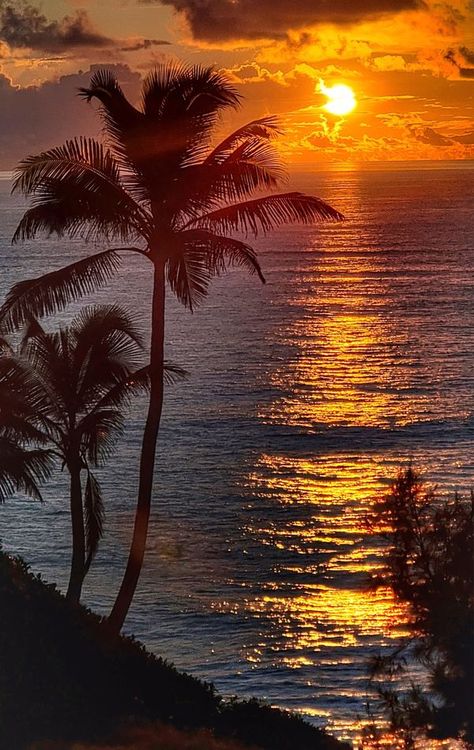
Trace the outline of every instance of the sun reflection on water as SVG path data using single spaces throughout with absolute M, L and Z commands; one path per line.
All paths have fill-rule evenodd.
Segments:
M 446 391 L 443 374 L 430 371 L 432 364 L 425 352 L 417 329 L 395 315 L 386 303 L 391 291 L 391 276 L 383 266 L 377 252 L 350 262 L 347 255 L 323 254 L 315 256 L 314 265 L 301 284 L 295 286 L 294 298 L 287 303 L 301 310 L 301 318 L 291 321 L 278 332 L 281 343 L 293 349 L 293 355 L 271 374 L 271 385 L 285 394 L 261 409 L 260 416 L 264 421 L 303 427 L 338 426 L 390 428 L 409 424 L 415 421 L 436 419 L 441 413 L 459 418 L 469 415 L 469 409 Z M 427 388 L 429 370 L 432 382 Z
M 253 497 L 245 530 L 250 549 L 252 539 L 274 559 L 276 553 L 279 561 L 261 587 L 260 593 L 244 591 L 239 601 L 215 604 L 217 611 L 241 614 L 260 622 L 258 642 L 248 642 L 244 656 L 254 668 L 274 668 L 279 665 L 305 676 L 310 675 L 308 684 L 314 684 L 314 703 L 305 703 L 304 714 L 321 717 L 343 737 L 354 736 L 357 713 L 355 709 L 351 718 L 335 724 L 334 713 L 321 704 L 321 684 L 330 703 L 347 700 L 355 701 L 367 693 L 365 654 L 394 644 L 396 639 L 406 633 L 407 612 L 394 598 L 390 589 L 384 586 L 374 590 L 368 586 L 368 574 L 381 568 L 381 551 L 369 533 L 364 520 L 381 482 L 389 480 L 393 474 L 392 464 L 379 456 L 365 457 L 335 454 L 324 456 L 324 460 L 265 454 L 260 457 L 248 479 L 247 491 Z M 333 676 L 335 670 L 345 670 L 345 675 L 337 688 L 324 675 Z
M 366 722 L 342 705 L 367 693 L 367 657 L 393 646 L 398 638 L 408 634 L 409 611 L 395 600 L 389 587 L 368 588 L 369 577 L 383 569 L 382 550 L 364 522 L 374 500 L 393 479 L 401 464 L 412 459 L 423 473 L 427 456 L 413 444 L 407 449 L 404 439 L 408 429 L 434 423 L 440 418 L 461 421 L 470 415 L 469 403 L 457 397 L 457 390 L 445 384 L 457 377 L 455 360 L 445 359 L 439 369 L 433 366 L 429 317 L 419 317 L 417 296 L 407 297 L 403 306 L 397 296 L 398 290 L 412 285 L 411 275 L 421 269 L 393 266 L 394 261 L 378 251 L 377 233 L 367 225 L 366 234 L 357 229 L 357 242 L 375 251 L 358 254 L 346 246 L 340 251 L 344 227 L 334 241 L 325 236 L 325 252 L 316 252 L 307 262 L 297 284 L 291 285 L 288 306 L 293 312 L 274 335 L 285 354 L 267 375 L 276 397 L 260 405 L 259 416 L 263 423 L 287 429 L 289 450 L 261 454 L 248 477 L 246 490 L 251 499 L 245 533 L 277 560 L 259 593 L 246 598 L 243 607 L 248 614 L 262 621 L 260 643 L 247 646 L 246 657 L 254 664 L 279 664 L 305 674 L 312 669 L 323 680 L 326 704 L 315 691 L 314 702 L 303 709 L 310 715 L 327 716 L 329 725 L 342 737 L 356 737 Z M 338 679 L 324 683 L 328 653 L 334 654 L 332 668 L 340 671 Z
M 286 658 L 286 663 L 296 667 L 306 663 L 313 663 L 307 657 L 308 652 L 318 653 L 323 649 L 348 645 L 356 645 L 362 638 L 366 639 L 371 637 L 394 638 L 399 636 L 406 618 L 405 609 L 395 603 L 390 589 L 384 588 L 373 591 L 350 589 L 336 589 L 326 586 L 307 586 L 304 595 L 273 596 L 268 594 L 252 602 L 250 606 L 252 612 L 271 613 L 271 617 L 277 619 L 282 626 L 285 637 L 291 642 L 291 649 L 304 651 L 304 655 L 299 655 L 291 659 Z
M 284 667 L 307 678 L 306 686 L 314 685 L 314 702 L 306 702 L 300 712 L 319 719 L 340 737 L 355 740 L 374 719 L 361 718 L 355 705 L 371 696 L 367 673 L 367 657 L 396 645 L 398 638 L 408 635 L 409 611 L 394 598 L 391 588 L 381 586 L 375 590 L 368 585 L 370 575 L 381 570 L 383 552 L 364 522 L 375 498 L 392 479 L 399 458 L 393 454 L 362 455 L 333 453 L 322 459 L 263 454 L 248 479 L 247 489 L 254 495 L 245 535 L 280 555 L 280 563 L 273 568 L 273 576 L 262 584 L 260 595 L 244 595 L 239 603 L 215 605 L 219 611 L 242 613 L 260 622 L 260 641 L 247 644 L 244 656 L 254 668 Z M 353 706 L 352 715 L 341 716 L 334 706 L 345 701 Z M 423 743 L 422 748 L 457 747 L 454 743 Z M 398 748 L 394 739 L 387 735 L 379 747 Z M 325 678 L 326 672 L 333 679 L 336 669 L 341 676 L 337 681 Z M 377 725 L 383 728 L 383 718 L 377 717 Z M 423 681 L 423 675 L 418 671 L 416 678 Z M 326 700 L 321 702 L 321 689 Z
M 282 314 L 269 336 L 275 355 L 259 375 L 262 398 L 257 406 L 266 452 L 253 454 L 242 489 L 246 501 L 241 530 L 250 580 L 224 610 L 242 618 L 258 635 L 248 638 L 243 653 L 258 679 L 268 673 L 281 690 L 275 692 L 275 702 L 314 717 L 340 737 L 356 740 L 369 721 L 362 710 L 366 699 L 373 696 L 368 685 L 367 660 L 395 646 L 398 637 L 407 634 L 409 612 L 395 600 L 390 588 L 369 589 L 369 576 L 382 571 L 383 552 L 364 521 L 375 500 L 393 480 L 399 468 L 411 462 L 447 490 L 473 467 L 468 456 L 463 459 L 460 444 L 471 424 L 472 400 L 468 332 L 464 315 L 472 299 L 439 241 L 427 252 L 412 253 L 413 227 L 407 225 L 407 235 L 397 246 L 386 230 L 386 203 L 374 222 L 370 205 L 362 199 L 360 176 L 355 175 L 348 188 L 338 182 L 337 195 L 328 195 L 347 215 L 350 221 L 310 236 L 300 254 L 289 236 L 288 256 L 279 261 L 272 302 Z M 397 747 L 388 736 L 381 746 Z M 397 203 L 393 227 L 400 226 Z M 433 298 L 439 305 L 433 315 Z M 454 306 L 452 290 L 459 296 Z M 420 670 L 414 677 L 423 683 Z M 425 742 L 424 748 L 440 746 Z
M 245 490 L 248 503 L 244 532 L 250 550 L 252 539 L 258 549 L 267 549 L 273 564 L 271 574 L 264 579 L 259 592 L 245 591 L 240 603 L 232 602 L 233 612 L 260 622 L 258 642 L 248 642 L 243 654 L 253 669 L 287 669 L 293 672 L 295 686 L 305 680 L 306 690 L 313 694 L 313 701 L 305 699 L 301 712 L 313 717 L 339 736 L 357 742 L 363 728 L 374 720 L 363 717 L 365 700 L 373 698 L 367 675 L 367 658 L 396 645 L 398 638 L 407 635 L 408 610 L 396 601 L 389 587 L 369 588 L 369 576 L 380 571 L 383 564 L 383 551 L 367 527 L 366 518 L 375 498 L 389 486 L 403 458 L 398 447 L 386 450 L 332 451 L 312 456 L 270 452 L 260 455 L 248 476 Z M 456 748 L 456 743 L 437 743 L 433 741 L 422 744 L 419 748 Z M 426 467 L 424 453 L 412 457 L 423 472 Z M 396 748 L 395 740 L 387 735 L 379 747 Z M 419 669 L 412 675 L 422 684 L 423 676 Z M 383 728 L 383 719 L 378 715 L 376 725 Z

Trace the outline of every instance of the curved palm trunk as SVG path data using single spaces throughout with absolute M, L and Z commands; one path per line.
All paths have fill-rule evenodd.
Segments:
M 72 525 L 72 557 L 70 577 L 66 597 L 73 602 L 79 602 L 85 573 L 85 542 L 84 521 L 81 479 L 80 477 L 81 469 L 80 463 L 75 463 L 69 466 L 70 476 L 70 502 Z
M 161 417 L 163 401 L 164 335 L 165 305 L 165 279 L 163 262 L 159 261 L 155 263 L 152 314 L 151 352 L 150 359 L 150 394 L 148 412 L 144 430 L 140 466 L 139 489 L 133 536 L 127 565 L 119 592 L 109 618 L 110 625 L 117 633 L 121 630 L 133 598 L 141 570 L 145 551 L 152 496 L 156 445 Z

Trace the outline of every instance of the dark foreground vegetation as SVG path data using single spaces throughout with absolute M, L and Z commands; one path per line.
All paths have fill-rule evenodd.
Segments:
M 154 656 L 135 640 L 114 634 L 106 622 L 81 606 L 70 604 L 53 585 L 48 585 L 30 573 L 25 562 L 0 552 L 0 750 L 21 750 L 30 746 L 64 749 L 68 742 L 108 743 L 108 747 L 179 748 L 193 750 L 234 750 L 242 745 L 267 750 L 341 750 L 348 747 L 296 717 L 253 701 L 223 701 L 211 686 L 176 670 L 173 666 Z M 193 731 L 189 735 L 175 730 Z
M 443 498 L 423 482 L 416 471 L 411 468 L 400 472 L 389 493 L 377 503 L 369 525 L 387 544 L 384 566 L 374 584 L 390 585 L 398 600 L 407 604 L 410 617 L 407 624 L 409 635 L 400 641 L 393 653 L 374 660 L 371 674 L 378 685 L 381 705 L 389 719 L 393 731 L 404 740 L 405 747 L 412 748 L 420 738 L 429 737 L 442 740 L 456 737 L 470 748 L 474 747 L 474 555 L 473 541 L 474 496 Z M 423 667 L 426 683 L 422 686 L 409 676 L 413 664 Z

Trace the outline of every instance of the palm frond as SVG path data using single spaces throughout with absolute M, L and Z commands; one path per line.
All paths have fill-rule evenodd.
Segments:
M 278 135 L 281 131 L 278 118 L 274 116 L 267 116 L 250 122 L 239 128 L 228 136 L 215 147 L 205 159 L 204 165 L 209 167 L 224 162 L 235 149 L 239 145 L 244 141 L 253 140 L 256 138 L 260 140 L 268 140 L 273 138 Z
M 13 354 L 13 349 L 12 345 L 7 336 L 5 336 L 0 333 L 0 356 L 9 355 Z
M 16 284 L 7 295 L 5 302 L 0 310 L 0 324 L 5 331 L 15 331 L 26 323 L 32 316 L 38 318 L 55 313 L 64 308 L 67 304 L 95 291 L 106 284 L 119 269 L 121 262 L 120 254 L 114 250 L 108 250 L 83 259 L 63 268 L 34 279 L 23 281 Z
M 5 401 L 2 394 L 0 406 L 0 436 L 9 440 L 20 446 L 34 445 L 38 447 L 43 447 L 49 444 L 50 440 L 50 434 L 49 426 L 45 425 L 42 416 L 32 411 L 24 402 L 14 403 L 5 408 Z
M 173 363 L 165 360 L 164 365 L 164 382 L 168 385 L 173 385 L 183 380 L 186 380 L 189 376 L 189 372 L 185 369 L 180 366 Z
M 150 368 L 147 366 L 134 371 L 110 388 L 100 399 L 94 406 L 92 410 L 94 412 L 112 408 L 121 411 L 130 406 L 132 399 L 139 394 L 148 394 L 150 386 Z
M 204 229 L 193 229 L 180 233 L 185 248 L 189 248 L 189 255 L 196 251 L 205 255 L 208 269 L 211 276 L 221 275 L 231 266 L 238 266 L 244 268 L 251 274 L 257 274 L 263 284 L 266 282 L 255 252 L 252 247 L 242 241 L 233 238 L 214 234 Z
M 126 378 L 108 390 L 106 394 L 101 398 L 93 408 L 94 412 L 112 408 L 122 411 L 130 406 L 133 399 L 139 395 L 145 395 L 149 393 L 150 385 L 150 366 L 148 365 L 133 372 Z M 185 369 L 171 362 L 165 361 L 163 369 L 164 381 L 167 385 L 172 385 L 187 378 L 189 374 Z
M 111 454 L 119 437 L 122 433 L 124 420 L 122 412 L 119 409 L 111 407 L 95 408 L 85 415 L 77 426 L 77 430 L 81 437 L 81 448 L 87 460 L 87 462 L 94 466 L 101 466 Z
M 173 191 L 170 201 L 171 205 L 176 207 L 176 214 L 196 218 L 201 214 L 224 204 L 233 203 L 247 199 L 259 191 L 273 191 L 286 181 L 287 176 L 282 166 L 278 152 L 267 141 L 255 138 L 243 141 L 219 163 L 209 164 L 204 163 L 184 170 Z
M 99 482 L 87 467 L 87 477 L 84 495 L 84 516 L 86 547 L 85 574 L 87 573 L 94 557 L 97 551 L 98 545 L 103 534 L 105 515 L 103 499 L 101 488 Z
M 52 452 L 41 449 L 27 449 L 5 436 L 0 436 L 0 503 L 4 502 L 6 498 L 17 492 L 23 492 L 35 499 L 42 501 L 42 497 L 39 485 L 47 479 L 51 473 L 53 462 Z
M 138 365 L 143 347 L 141 334 L 138 330 L 131 314 L 117 305 L 101 305 L 84 308 L 75 318 L 69 329 L 74 339 L 73 354 L 73 370 L 78 373 L 78 381 L 77 396 L 82 408 L 88 409 L 112 387 L 123 382 Z
M 109 141 L 122 170 L 126 173 L 125 182 L 131 193 L 142 199 L 151 199 L 150 189 L 157 177 L 153 162 L 157 152 L 161 153 L 163 149 L 158 133 L 150 125 L 149 118 L 130 104 L 114 75 L 106 69 L 101 69 L 92 76 L 90 86 L 79 90 L 80 95 L 90 102 L 92 98 L 97 98 L 101 106 L 101 114 Z
M 96 242 L 103 240 L 108 242 L 112 239 L 133 243 L 147 236 L 144 229 L 137 227 L 137 214 L 120 204 L 106 202 L 103 195 L 97 200 L 94 195 L 79 191 L 77 186 L 57 181 L 48 181 L 31 206 L 24 214 L 12 238 L 13 244 L 36 237 L 39 233 L 44 232 L 49 236 L 56 233 L 59 237 L 68 236 L 72 238 L 81 237 L 87 241 L 92 240 Z
M 22 358 L 39 385 L 44 399 L 40 412 L 41 419 L 45 415 L 45 434 L 66 456 L 69 443 L 79 440 L 91 463 L 104 460 L 111 451 L 123 424 L 123 417 L 118 407 L 127 390 L 137 390 L 138 385 L 129 383 L 129 376 L 134 372 L 141 349 L 141 337 L 129 314 L 116 305 L 91 306 L 82 310 L 67 328 L 47 333 L 35 319 L 30 320 L 22 345 Z M 0 399 L 2 391 L 1 364 L 0 357 Z
M 98 186 L 97 179 L 101 180 L 102 188 L 110 186 L 114 189 L 120 189 L 120 174 L 117 163 L 109 151 L 104 149 L 103 145 L 93 139 L 81 137 L 67 141 L 62 145 L 29 157 L 21 161 L 14 174 L 12 193 L 19 192 L 26 196 L 33 194 L 42 186 L 45 180 L 53 179 L 62 180 L 77 176 L 84 181 L 84 187 L 96 190 Z
M 93 74 L 88 88 L 79 88 L 79 95 L 89 102 L 96 97 L 103 107 L 101 111 L 106 131 L 114 144 L 120 151 L 126 147 L 130 137 L 140 126 L 143 120 L 143 114 L 130 104 L 116 78 L 111 72 L 105 69 L 100 69 Z
M 29 340 L 33 338 L 40 338 L 46 335 L 46 333 L 44 329 L 41 325 L 38 319 L 30 315 L 27 321 L 26 326 L 22 334 L 20 345 L 20 352 L 24 352 L 26 350 Z
M 343 221 L 343 215 L 321 199 L 296 192 L 266 196 L 217 209 L 189 222 L 185 227 L 205 228 L 226 233 L 237 231 L 258 236 L 259 232 L 266 233 L 284 224 L 297 223 L 307 224 L 322 221 Z
M 209 284 L 212 276 L 208 265 L 206 253 L 202 248 L 192 248 L 189 252 L 183 244 L 181 251 L 172 255 L 167 262 L 167 279 L 172 290 L 182 304 L 192 310 L 207 296 Z
M 211 66 L 193 65 L 188 65 L 181 63 L 165 63 L 157 66 L 147 77 L 144 82 L 142 98 L 144 113 L 158 119 L 174 120 L 177 114 L 182 115 L 185 111 L 188 117 L 200 117 L 214 115 L 222 109 L 239 106 L 240 98 L 234 87 L 225 76 Z
M 179 164 L 180 168 L 200 163 L 208 152 L 211 135 L 218 121 L 219 116 L 222 111 L 229 108 L 237 108 L 240 103 L 240 96 L 233 85 L 229 81 L 224 74 L 212 67 L 198 65 L 189 66 L 168 98 L 163 119 L 166 124 L 174 121 L 179 124 L 181 132 L 182 154 Z M 181 113 L 180 117 L 176 117 L 177 111 Z
M 39 445 L 48 443 L 49 427 L 46 422 L 44 407 L 44 394 L 40 386 L 38 379 L 28 366 L 13 352 L 0 358 L 0 434 L 21 444 L 27 443 Z
M 146 116 L 159 120 L 171 114 L 170 112 L 166 112 L 167 107 L 171 109 L 170 102 L 175 100 L 175 106 L 182 110 L 185 105 L 185 100 L 179 97 L 179 92 L 183 81 L 187 81 L 188 77 L 189 66 L 182 62 L 176 61 L 171 61 L 164 64 L 159 64 L 151 71 L 147 75 L 144 80 L 142 90 L 142 109 Z
M 30 316 L 27 324 L 22 333 L 16 360 L 23 370 L 27 373 L 28 381 L 27 387 L 23 389 L 22 397 L 25 398 L 25 390 L 28 395 L 28 403 L 32 405 L 39 425 L 45 435 L 56 445 L 63 443 L 64 429 L 67 425 L 67 404 L 71 399 L 72 387 L 75 374 L 71 362 L 65 357 L 66 349 L 64 345 L 65 332 L 47 332 L 36 318 Z
M 151 218 L 146 209 L 135 201 L 123 186 L 118 163 L 110 152 L 93 139 L 81 138 L 68 141 L 63 145 L 23 160 L 17 169 L 13 189 L 27 195 L 33 194 L 36 198 L 33 207 L 26 212 L 15 233 L 14 241 L 33 238 L 40 230 L 52 234 L 101 238 L 118 237 L 123 241 L 138 237 L 148 238 L 150 232 Z
M 76 408 L 76 400 L 75 396 L 77 376 L 70 357 L 70 344 L 67 331 L 46 332 L 37 321 L 30 321 L 27 330 L 21 343 L 20 354 L 21 365 L 27 369 L 32 384 L 28 393 L 34 396 L 36 414 L 42 428 L 55 444 L 64 444 L 64 438 L 67 433 L 71 416 Z
M 237 185 L 242 181 L 246 196 L 256 190 L 271 190 L 287 180 L 287 174 L 282 164 L 281 157 L 272 144 L 258 138 L 246 139 L 239 145 L 218 165 L 223 176 L 229 174 Z M 240 190 L 235 192 L 236 198 L 241 194 Z M 229 196 L 225 195 L 224 200 Z
M 108 340 L 109 336 L 116 331 L 122 331 L 135 345 L 139 349 L 143 349 L 143 333 L 138 330 L 136 318 L 131 311 L 116 304 L 101 305 L 86 306 L 76 315 L 70 327 L 76 338 L 78 347 L 89 346 L 92 341 L 96 342 L 100 345 L 103 341 Z

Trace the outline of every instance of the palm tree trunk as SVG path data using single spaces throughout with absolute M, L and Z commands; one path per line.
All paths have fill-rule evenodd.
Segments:
M 69 466 L 70 478 L 70 501 L 72 525 L 72 557 L 70 577 L 66 597 L 71 601 L 77 603 L 80 599 L 85 570 L 85 540 L 83 506 L 82 498 L 81 473 L 81 467 L 80 462 L 74 462 Z
M 118 595 L 109 618 L 110 627 L 117 632 L 121 630 L 133 598 L 143 563 L 145 551 L 152 496 L 156 446 L 163 405 L 164 336 L 165 308 L 165 283 L 164 262 L 155 261 L 152 315 L 151 349 L 150 360 L 150 394 L 148 412 L 144 430 L 142 445 L 138 498 L 133 535 L 127 566 Z

